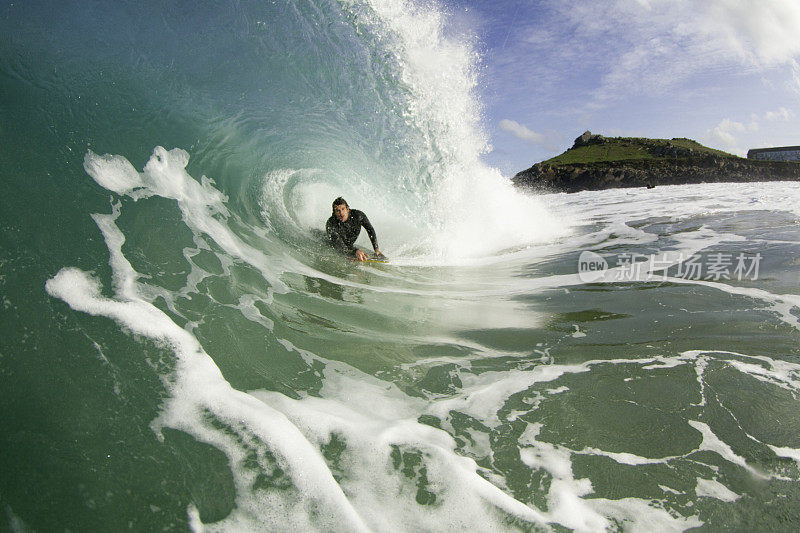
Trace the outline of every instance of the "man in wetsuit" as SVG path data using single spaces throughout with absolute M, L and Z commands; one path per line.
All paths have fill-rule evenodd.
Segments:
M 332 204 L 333 213 L 326 223 L 326 232 L 333 246 L 338 250 L 359 261 L 365 261 L 368 257 L 366 253 L 354 246 L 362 227 L 366 230 L 375 252 L 380 258 L 384 255 L 379 251 L 376 232 L 365 214 L 361 210 L 350 209 L 348 203 L 341 197 L 337 197 Z

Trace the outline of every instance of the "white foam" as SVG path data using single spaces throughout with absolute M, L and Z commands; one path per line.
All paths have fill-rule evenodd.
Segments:
M 765 368 L 761 365 L 734 360 L 730 360 L 729 364 L 741 372 L 761 381 L 767 383 L 777 386 L 789 391 L 794 392 L 800 391 L 800 368 L 794 364 L 781 361 L 777 361 L 771 360 L 766 363 L 772 368 Z
M 497 427 L 500 423 L 497 413 L 509 397 L 514 394 L 528 389 L 536 383 L 552 381 L 567 373 L 585 372 L 589 370 L 588 365 L 540 365 L 529 371 L 485 372 L 479 375 L 469 374 L 461 377 L 463 385 L 460 393 L 451 398 L 435 401 L 428 407 L 427 412 L 441 418 L 446 418 L 452 409 L 476 418 L 489 427 Z
M 698 476 L 695 492 L 698 497 L 711 497 L 722 501 L 729 502 L 735 501 L 742 496 L 732 491 L 722 484 L 715 480 L 711 480 L 700 478 Z
M 578 531 L 599 531 L 607 529 L 610 525 L 609 520 L 591 508 L 582 497 L 593 493 L 591 482 L 587 479 L 575 479 L 572 470 L 570 451 L 553 444 L 537 441 L 542 424 L 529 424 L 527 429 L 520 438 L 520 459 L 532 469 L 545 469 L 552 477 L 547 499 L 549 520 Z
M 84 159 L 84 168 L 89 175 L 100 185 L 105 188 L 120 194 L 129 194 L 135 189 L 145 186 L 139 174 L 130 163 L 122 156 L 108 154 L 100 156 L 89 150 Z
M 517 501 L 478 475 L 475 461 L 455 454 L 455 441 L 447 432 L 416 422 L 426 402 L 407 397 L 393 385 L 363 374 L 340 363 L 328 362 L 324 371 L 325 377 L 321 398 L 311 397 L 295 400 L 280 394 L 266 391 L 252 391 L 252 395 L 287 415 L 309 440 L 321 446 L 336 434 L 346 446 L 340 457 L 341 483 L 350 500 L 373 529 L 383 531 L 428 529 L 433 522 L 437 529 L 460 528 L 506 530 L 492 509 L 499 509 L 525 521 L 543 524 L 544 517 L 535 510 Z M 405 480 L 392 466 L 394 449 L 419 455 L 429 490 L 436 498 L 436 505 L 425 507 L 421 515 L 415 497 L 417 480 Z
M 698 450 L 708 450 L 716 453 L 726 460 L 743 468 L 755 476 L 762 479 L 767 479 L 768 477 L 746 463 L 745 459 L 734 453 L 730 446 L 717 437 L 708 425 L 702 422 L 690 420 L 687 423 L 702 434 L 703 438 Z
M 510 395 L 524 390 L 538 382 L 555 380 L 567 373 L 589 371 L 594 365 L 638 365 L 641 369 L 660 372 L 693 362 L 697 370 L 698 386 L 704 391 L 704 371 L 711 357 L 731 364 L 735 368 L 739 359 L 759 361 L 763 364 L 781 366 L 783 362 L 760 356 L 751 356 L 730 352 L 687 351 L 672 357 L 658 356 L 642 359 L 596 360 L 573 366 L 545 365 L 532 371 L 485 372 L 477 376 L 459 372 L 464 388 L 451 398 L 434 400 L 426 411 L 446 421 L 451 410 L 473 416 L 489 427 L 496 427 L 500 422 L 498 415 Z M 625 452 L 612 452 L 590 447 L 579 450 L 571 450 L 562 446 L 538 443 L 536 439 L 542 424 L 531 424 L 519 440 L 521 458 L 529 467 L 548 470 L 557 480 L 550 496 L 555 509 L 563 509 L 563 516 L 560 511 L 546 513 L 549 520 L 570 527 L 580 528 L 591 522 L 592 515 L 580 519 L 590 522 L 574 522 L 575 507 L 584 504 L 577 501 L 588 494 L 586 484 L 571 477 L 571 454 L 606 456 L 621 464 L 636 466 L 652 464 L 668 464 L 672 461 L 689 457 L 699 450 L 712 451 L 760 479 L 786 479 L 776 475 L 766 475 L 750 465 L 714 434 L 707 424 L 697 421 L 689 421 L 690 426 L 700 432 L 704 438 L 697 449 L 689 450 L 681 455 L 652 458 Z M 604 518 L 613 517 L 622 520 L 635 520 L 637 511 L 643 513 L 638 516 L 640 527 L 649 520 L 670 531 L 701 524 L 697 517 L 677 517 L 658 512 L 646 519 L 640 499 L 621 503 L 617 500 L 601 507 L 597 499 L 591 499 L 591 504 Z M 800 456 L 795 449 L 771 447 L 777 454 L 796 458 Z M 797 365 L 789 364 L 779 372 L 773 372 L 772 378 L 797 371 Z M 543 397 L 533 392 L 532 410 L 536 410 Z M 518 420 L 522 412 L 513 410 L 505 420 Z M 544 391 L 548 393 L 566 392 L 566 387 Z M 536 371 L 544 373 L 536 377 Z
M 176 200 L 184 221 L 195 234 L 208 236 L 230 256 L 247 263 L 259 270 L 275 291 L 286 293 L 288 289 L 276 272 L 280 272 L 282 266 L 277 258 L 268 256 L 246 243 L 225 224 L 230 215 L 225 204 L 227 197 L 214 187 L 214 181 L 203 176 L 198 184 L 185 170 L 189 156 L 185 151 L 177 148 L 169 151 L 159 146 L 154 151 L 142 173 L 135 180 L 131 172 L 132 166 L 119 156 L 99 156 L 91 152 L 86 153 L 84 167 L 100 185 L 109 187 L 113 191 L 129 196 L 135 200 L 155 195 Z
M 325 524 L 346 524 L 354 530 L 367 530 L 359 515 L 352 507 L 329 471 L 318 449 L 311 445 L 285 417 L 251 396 L 231 388 L 211 359 L 192 335 L 172 322 L 166 314 L 139 296 L 136 289 L 136 273 L 121 253 L 121 247 L 124 240 L 114 224 L 115 215 L 95 217 L 110 250 L 116 298 L 103 298 L 99 281 L 77 268 L 64 268 L 45 284 L 48 294 L 63 300 L 72 308 L 92 315 L 109 317 L 133 333 L 147 337 L 174 351 L 178 363 L 174 380 L 166 381 L 171 397 L 163 404 L 160 416 L 151 424 L 159 436 L 164 426 L 185 431 L 199 440 L 213 445 L 224 451 L 230 459 L 237 489 L 237 508 L 217 527 L 257 529 L 269 524 L 308 527 L 307 517 L 313 514 L 310 509 L 317 507 L 323 521 L 314 526 L 323 528 Z M 301 499 L 274 491 L 264 496 L 250 491 L 255 473 L 242 466 L 248 455 L 232 436 L 221 431 L 208 422 L 209 414 L 233 428 L 251 433 L 272 452 L 298 491 L 304 495 Z
M 700 215 L 710 215 L 727 212 L 768 210 L 773 211 L 783 211 L 800 216 L 800 193 L 793 182 L 756 182 L 752 183 L 726 183 L 723 188 L 716 183 L 660 186 L 654 189 L 634 188 L 597 191 L 586 191 L 569 194 L 562 193 L 553 195 L 555 201 L 562 205 L 580 208 L 586 215 L 586 220 L 603 221 L 624 221 L 662 217 L 675 220 Z
M 697 517 L 675 516 L 665 509 L 654 506 L 652 502 L 634 498 L 625 498 L 617 500 L 598 498 L 585 498 L 593 493 L 591 482 L 587 479 L 575 479 L 572 469 L 571 457 L 572 451 L 564 447 L 536 440 L 543 425 L 530 423 L 519 440 L 521 460 L 530 468 L 546 470 L 552 477 L 547 499 L 548 509 L 545 515 L 551 521 L 576 531 L 603 531 L 612 527 L 611 518 L 624 524 L 625 531 L 680 531 L 703 524 Z M 617 454 L 619 458 L 626 454 Z
M 608 452 L 595 448 L 589 447 L 577 452 L 575 452 L 583 455 L 593 455 L 609 457 L 618 463 L 629 465 L 660 464 L 665 464 L 675 457 L 659 458 L 648 458 L 625 452 Z
M 268 304 L 272 302 L 254 295 L 242 295 L 239 299 L 239 304 L 237 307 L 245 318 L 262 325 L 268 330 L 272 331 L 274 328 L 274 322 L 270 319 L 264 316 L 255 305 L 255 301 L 260 301 Z
M 662 532 L 680 532 L 699 527 L 705 524 L 696 516 L 685 517 L 676 513 L 672 513 L 663 508 L 663 502 L 657 501 L 650 501 L 633 498 L 626 498 L 615 500 L 597 498 L 588 500 L 589 505 L 597 509 L 601 509 L 603 513 L 622 524 L 622 530 L 640 533 L 647 533 L 655 531 Z
M 650 365 L 646 365 L 642 367 L 644 370 L 659 369 L 667 369 L 686 364 L 686 361 L 680 358 L 671 357 L 656 356 L 654 359 L 655 363 Z
M 800 449 L 788 447 L 781 447 L 773 446 L 768 444 L 767 446 L 778 456 L 788 458 L 793 460 L 797 462 L 798 468 L 800 468 Z

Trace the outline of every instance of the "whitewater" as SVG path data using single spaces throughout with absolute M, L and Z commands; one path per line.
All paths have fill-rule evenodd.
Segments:
M 800 196 L 794 183 L 711 184 L 559 194 L 520 191 L 481 158 L 489 148 L 482 124 L 479 42 L 451 27 L 446 6 L 396 0 L 220 2 L 187 6 L 129 2 L 52 10 L 45 1 L 6 6 L 0 21 L 0 170 L 3 202 L 0 224 L 0 398 L 4 402 L 0 496 L 6 527 L 13 531 L 45 530 L 336 531 L 682 531 L 691 529 L 794 530 L 800 522 L 800 291 Z M 368 214 L 390 263 L 364 265 L 342 259 L 319 235 L 339 195 Z

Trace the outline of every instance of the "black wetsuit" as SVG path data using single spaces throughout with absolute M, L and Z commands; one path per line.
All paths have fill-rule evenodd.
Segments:
M 354 244 L 358 237 L 363 226 L 367 233 L 374 249 L 378 250 L 378 245 L 376 233 L 373 227 L 366 216 L 362 211 L 354 209 L 350 209 L 348 217 L 346 221 L 342 222 L 337 219 L 335 215 L 330 216 L 326 224 L 326 231 L 332 245 L 338 250 L 349 255 L 354 256 L 356 251 Z

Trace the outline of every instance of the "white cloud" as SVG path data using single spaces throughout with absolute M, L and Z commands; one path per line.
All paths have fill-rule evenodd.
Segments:
M 793 142 L 791 139 L 795 138 L 792 124 L 796 112 L 785 107 L 781 107 L 776 110 L 771 110 L 761 114 L 751 113 L 747 124 L 728 118 L 723 119 L 713 128 L 707 131 L 703 139 L 706 144 L 743 156 L 748 152 L 746 147 L 779 145 Z M 765 132 L 761 135 L 753 135 L 760 132 Z
M 800 54 L 800 3 L 795 0 L 772 0 L 765 2 L 761 0 L 715 0 L 699 2 L 704 6 L 703 12 L 705 16 L 696 29 L 700 33 L 706 33 L 709 38 L 713 35 L 720 35 L 732 49 L 739 51 L 743 56 L 758 64 L 765 65 L 787 64 L 793 62 Z
M 743 151 L 739 146 L 737 135 L 745 132 L 747 128 L 740 122 L 725 118 L 714 128 L 708 131 L 706 135 L 709 144 L 723 147 L 728 150 L 731 150 L 737 153 L 742 153 Z
M 795 113 L 791 110 L 781 106 L 778 110 L 772 111 L 767 111 L 762 117 L 752 112 L 750 122 L 748 125 L 748 130 L 752 132 L 759 131 L 761 128 L 761 121 L 774 122 L 790 122 L 795 117 Z
M 777 111 L 769 111 L 765 114 L 764 119 L 770 121 L 789 121 L 795 116 L 794 112 L 784 107 L 780 107 Z
M 792 62 L 793 78 L 793 88 L 796 92 L 800 93 L 800 63 L 796 60 Z
M 545 136 L 542 134 L 534 132 L 525 126 L 511 119 L 502 119 L 499 124 L 500 129 L 511 133 L 518 138 L 532 144 L 542 144 L 545 140 Z
M 579 49 L 585 61 L 596 62 L 604 74 L 594 96 L 600 101 L 622 98 L 631 93 L 664 93 L 694 75 L 751 68 L 788 67 L 800 91 L 800 0 L 636 0 L 614 0 L 607 2 L 588 2 L 584 0 L 559 0 L 556 8 L 574 29 L 574 35 L 568 46 Z

